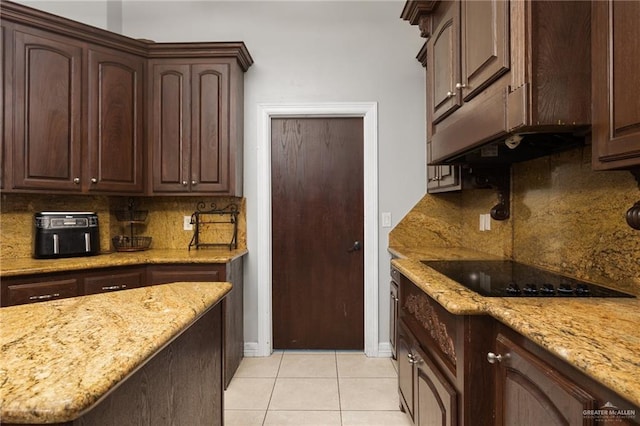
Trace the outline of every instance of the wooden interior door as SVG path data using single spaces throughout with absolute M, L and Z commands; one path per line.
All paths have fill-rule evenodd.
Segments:
M 277 349 L 364 349 L 364 273 L 363 124 L 363 118 L 273 118 L 271 123 L 272 191 L 272 271 L 273 346 Z

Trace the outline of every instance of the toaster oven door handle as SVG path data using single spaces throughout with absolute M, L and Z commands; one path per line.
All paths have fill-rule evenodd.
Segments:
M 90 252 L 91 250 L 91 246 L 90 235 L 89 233 L 85 233 L 84 235 L 85 243 L 85 250 L 86 252 Z
M 53 253 L 55 254 L 59 254 L 59 238 L 58 234 L 53 234 Z

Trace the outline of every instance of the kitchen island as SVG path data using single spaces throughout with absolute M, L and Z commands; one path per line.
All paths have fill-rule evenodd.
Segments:
M 0 309 L 2 357 L 0 363 L 0 418 L 4 424 L 159 424 L 222 424 L 222 311 L 220 302 L 231 289 L 231 283 L 180 282 L 175 283 L 10 307 Z
M 640 300 L 636 298 L 530 298 L 484 297 L 466 288 L 424 264 L 424 260 L 497 260 L 501 258 L 470 249 L 446 247 L 420 248 L 396 245 L 389 249 L 395 258 L 392 262 L 392 267 L 446 311 L 456 317 L 477 318 L 484 317 L 498 320 L 497 330 L 504 330 L 508 336 L 521 335 L 528 350 L 544 357 L 550 365 L 557 366 L 570 377 L 590 386 L 601 385 L 612 393 L 602 391 L 603 403 L 614 398 L 621 408 L 635 410 L 633 418 L 638 421 L 640 403 Z M 489 366 L 485 354 L 477 354 L 486 364 L 477 364 Z M 567 364 L 570 368 L 561 368 L 559 364 Z

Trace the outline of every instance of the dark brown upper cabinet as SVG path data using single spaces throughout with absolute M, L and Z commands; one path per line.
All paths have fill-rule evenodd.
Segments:
M 2 93 L 3 98 L 0 159 L 3 192 L 89 193 L 136 195 L 173 194 L 242 195 L 243 74 L 253 62 L 243 42 L 179 43 L 157 43 L 132 39 L 14 3 L 2 0 Z
M 3 17 L 13 22 L 5 22 L 7 60 L 6 69 L 13 79 L 4 84 L 12 109 L 7 114 L 8 131 L 5 140 L 6 157 L 5 190 L 20 192 L 40 191 L 66 193 L 144 194 L 143 153 L 144 57 L 96 44 L 71 32 L 70 28 L 55 26 L 64 21 L 43 13 L 33 16 L 30 9 L 3 2 Z M 74 23 L 74 27 L 81 27 L 86 31 L 100 31 Z M 60 35 L 66 29 L 71 36 Z
M 13 99 L 12 135 L 7 139 L 7 148 L 11 150 L 12 179 L 5 183 L 5 189 L 25 189 L 82 192 L 82 73 L 83 49 L 81 43 L 68 38 L 18 25 L 7 39 L 12 42 L 13 60 L 7 61 L 14 66 L 8 70 L 14 77 L 14 84 L 9 90 Z
M 142 57 L 104 48 L 95 47 L 88 50 L 88 125 L 87 154 L 88 166 L 83 175 L 83 182 L 90 192 L 143 193 L 144 189 L 143 157 L 144 133 L 144 61 Z
M 592 71 L 593 115 L 592 134 L 593 168 L 599 170 L 640 167 L 640 25 L 640 1 L 597 1 L 592 3 Z
M 234 57 L 219 57 L 220 51 L 214 46 L 199 46 L 198 57 L 185 57 L 185 46 L 159 45 L 163 50 L 163 58 L 149 60 L 150 99 L 149 104 L 149 153 L 151 194 L 204 194 L 242 196 L 242 142 L 243 74 L 245 70 Z M 239 54 L 246 56 L 243 45 L 237 44 Z
M 548 1 L 460 0 L 448 1 L 417 1 L 409 0 L 402 13 L 402 18 L 419 26 L 422 34 L 427 40 L 421 56 L 427 69 L 427 139 L 431 144 L 431 164 L 474 162 L 466 154 L 485 144 L 502 142 L 510 134 L 569 134 L 584 133 L 591 121 L 590 101 L 590 2 Z M 501 150 L 509 151 L 502 143 Z M 521 159 L 534 152 L 526 152 Z

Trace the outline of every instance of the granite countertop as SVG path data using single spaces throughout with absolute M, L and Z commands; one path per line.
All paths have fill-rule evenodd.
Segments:
M 3 422 L 28 422 L 48 423 L 69 421 L 79 417 L 106 393 L 194 322 L 225 296 L 231 289 L 231 283 L 179 282 L 175 283 L 18 306 L 0 308 L 0 321 L 2 328 L 0 335 L 1 354 L 0 365 L 0 416 Z
M 441 248 L 419 249 L 407 247 L 393 247 L 388 250 L 397 258 L 392 261 L 392 265 L 451 313 L 462 315 L 477 315 L 486 314 L 493 317 L 633 403 L 640 408 L 640 312 L 640 299 L 559 299 L 482 297 L 423 264 L 421 260 L 461 259 L 476 260 L 484 259 L 488 260 L 500 258 L 464 248 Z
M 1 259 L 0 272 L 0 277 L 71 271 L 84 269 L 167 263 L 227 263 L 236 258 L 243 256 L 248 253 L 246 249 L 213 248 L 200 250 L 174 249 L 153 249 L 145 251 L 131 252 L 115 252 L 100 254 L 96 256 L 53 259 L 35 259 L 31 258 Z

